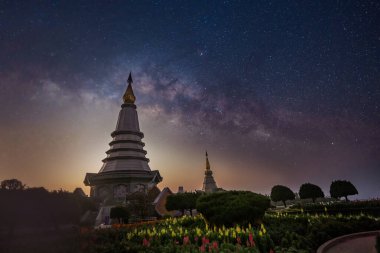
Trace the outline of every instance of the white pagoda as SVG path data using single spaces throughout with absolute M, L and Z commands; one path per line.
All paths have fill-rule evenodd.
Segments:
M 144 134 L 140 131 L 137 110 L 136 112 L 135 97 L 132 87 L 133 80 L 130 73 L 128 80 L 128 86 L 123 97 L 124 102 L 121 106 L 115 131 L 111 132 L 112 141 L 109 143 L 110 147 L 106 152 L 107 156 L 103 161 L 103 165 L 98 173 L 86 173 L 84 184 L 91 187 L 90 196 L 101 200 L 103 208 L 100 211 L 97 219 L 97 223 L 102 222 L 107 223 L 110 207 L 124 202 L 127 195 L 139 191 L 146 192 L 157 185 L 162 179 L 158 170 L 151 170 L 148 164 L 149 160 L 146 156 L 147 152 L 143 148 L 145 144 L 142 141 Z
M 210 168 L 210 164 L 208 158 L 208 154 L 206 150 L 206 166 L 205 175 L 204 179 L 203 186 L 202 190 L 207 193 L 212 192 L 214 192 L 218 190 L 216 183 L 213 177 L 213 173 Z

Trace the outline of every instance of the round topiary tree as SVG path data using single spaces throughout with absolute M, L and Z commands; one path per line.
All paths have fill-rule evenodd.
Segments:
M 339 198 L 344 197 L 347 202 L 348 200 L 347 196 L 352 195 L 358 194 L 358 192 L 356 188 L 350 181 L 342 180 L 335 180 L 337 181 L 333 181 L 330 186 L 330 193 L 331 197 L 335 198 Z
M 224 192 L 218 192 L 201 195 L 198 199 L 196 205 L 196 209 L 212 224 L 220 226 L 223 225 L 228 226 L 232 226 L 235 224 L 246 225 L 249 223 L 253 224 L 259 221 L 263 217 L 265 210 L 269 208 L 270 204 L 269 198 L 260 194 L 246 191 L 226 191 Z
M 314 204 L 316 199 L 317 198 L 323 198 L 324 196 L 324 194 L 322 190 L 319 186 L 309 183 L 304 183 L 306 184 L 302 184 L 299 191 L 299 195 L 301 199 L 307 199 L 311 198 L 313 202 Z
M 271 200 L 277 202 L 277 201 L 281 201 L 283 202 L 285 207 L 286 207 L 286 201 L 289 200 L 293 200 L 295 199 L 295 195 L 291 189 L 285 186 L 281 185 L 276 185 L 272 187 L 271 194 L 270 193 Z

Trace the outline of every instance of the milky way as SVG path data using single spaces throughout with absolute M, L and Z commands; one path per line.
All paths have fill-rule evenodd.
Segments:
M 376 1 L 333 1 L 304 3 L 292 1 L 139 1 L 99 2 L 92 1 L 37 2 L 1 1 L 0 6 L 0 171 L 0 179 L 17 177 L 30 186 L 44 186 L 50 189 L 83 187 L 82 182 L 85 172 L 98 172 L 116 122 L 128 73 L 132 71 L 140 121 L 151 167 L 160 171 L 164 178 L 161 188 L 168 185 L 174 190 L 181 184 L 188 190 L 201 188 L 204 166 L 204 150 L 209 150 L 211 164 L 218 186 L 228 189 L 245 189 L 266 193 L 276 184 L 284 184 L 297 191 L 302 183 L 308 182 L 320 184 L 327 195 L 331 180 L 342 179 L 350 180 L 358 187 L 359 198 L 376 197 L 380 195 L 380 41 L 380 3 Z

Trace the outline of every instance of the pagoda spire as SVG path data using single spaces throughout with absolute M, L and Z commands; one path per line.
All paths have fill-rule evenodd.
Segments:
M 210 171 L 210 162 L 209 164 L 207 149 L 206 151 L 206 171 Z
M 123 96 L 124 103 L 129 104 L 134 104 L 136 99 L 136 98 L 133 91 L 132 87 L 133 79 L 132 81 L 131 71 L 127 80 L 128 84 L 128 86 Z
M 213 177 L 213 173 L 210 167 L 210 163 L 208 158 L 208 154 L 206 150 L 206 166 L 205 175 L 204 179 L 203 186 L 202 190 L 206 192 L 213 192 L 218 190 L 216 189 L 218 189 L 215 181 Z

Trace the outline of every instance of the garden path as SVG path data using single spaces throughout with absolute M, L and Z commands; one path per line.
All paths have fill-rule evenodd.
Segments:
M 324 253 L 377 253 L 376 248 L 375 250 L 376 239 L 375 235 L 370 235 L 362 237 L 354 238 L 353 238 L 341 242 L 324 251 Z

